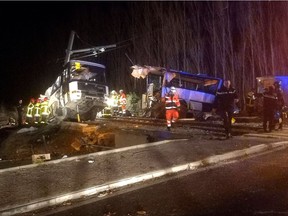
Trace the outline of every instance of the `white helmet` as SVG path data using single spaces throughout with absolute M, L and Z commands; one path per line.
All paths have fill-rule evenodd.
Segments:
M 176 88 L 173 86 L 172 85 L 170 89 L 171 91 L 171 92 L 175 93 L 176 92 Z

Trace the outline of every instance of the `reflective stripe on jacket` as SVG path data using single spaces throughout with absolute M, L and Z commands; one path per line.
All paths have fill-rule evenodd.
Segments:
M 40 117 L 41 113 L 41 105 L 40 107 L 41 104 L 40 103 L 36 103 L 34 107 L 34 116 L 36 117 Z
M 121 94 L 119 100 L 119 104 L 121 105 L 125 105 L 127 101 L 126 100 L 126 95 L 125 94 Z
M 26 116 L 29 117 L 33 117 L 33 114 L 34 104 L 30 102 L 27 108 L 27 111 Z
M 43 101 L 41 104 L 41 114 L 44 115 L 49 115 L 48 105 L 48 101 Z
M 180 107 L 180 102 L 177 94 L 173 95 L 169 95 L 169 94 L 165 96 L 165 108 L 168 109 L 176 109 Z
M 117 97 L 118 99 L 117 95 L 113 96 L 115 95 L 111 96 L 112 106 L 113 107 L 117 107 L 118 103 Z

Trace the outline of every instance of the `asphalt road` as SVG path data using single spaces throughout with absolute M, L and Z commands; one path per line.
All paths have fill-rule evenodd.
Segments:
M 69 215 L 102 216 L 136 216 L 140 215 L 159 216 L 165 215 L 169 216 L 227 215 L 288 215 L 288 150 L 286 149 L 234 162 L 215 166 L 192 172 L 142 184 L 117 192 L 112 192 L 109 194 L 103 194 L 103 197 L 94 197 L 81 202 L 67 203 L 59 207 L 41 210 L 41 212 L 34 212 L 33 215 L 45 215 L 65 216 Z M 31 211 L 28 215 L 32 215 Z

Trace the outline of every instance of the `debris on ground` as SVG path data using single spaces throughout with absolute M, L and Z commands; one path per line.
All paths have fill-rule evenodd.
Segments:
M 40 163 L 48 160 L 52 160 L 87 154 L 109 149 L 115 147 L 115 136 L 112 132 L 113 129 L 99 125 L 91 125 L 80 123 L 60 121 L 47 124 L 49 125 L 29 126 L 25 126 L 22 128 L 13 127 L 0 141 L 0 157 L 2 160 L 0 166 L 2 168 L 9 164 L 9 161 L 16 161 L 21 164 L 21 160 L 26 163 Z

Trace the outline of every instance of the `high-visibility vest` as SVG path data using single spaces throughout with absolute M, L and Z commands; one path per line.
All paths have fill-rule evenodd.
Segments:
M 36 117 L 40 117 L 41 115 L 41 104 L 38 102 L 37 102 L 34 107 L 34 116 Z
M 171 95 L 167 94 L 165 97 L 165 109 L 169 110 L 170 109 L 176 109 L 180 107 L 180 102 L 177 94 Z
M 41 104 L 41 115 L 49 115 L 48 103 L 47 99 L 45 102 L 44 100 Z
M 112 107 L 117 107 L 118 103 L 117 105 L 118 101 L 117 98 L 119 97 L 116 95 L 112 95 L 111 97 L 112 103 Z
M 126 100 L 126 95 L 123 93 L 122 93 L 119 98 L 119 105 L 125 105 L 127 101 Z
M 26 116 L 32 118 L 33 117 L 33 113 L 34 105 L 32 102 L 30 102 L 27 108 L 27 111 Z

